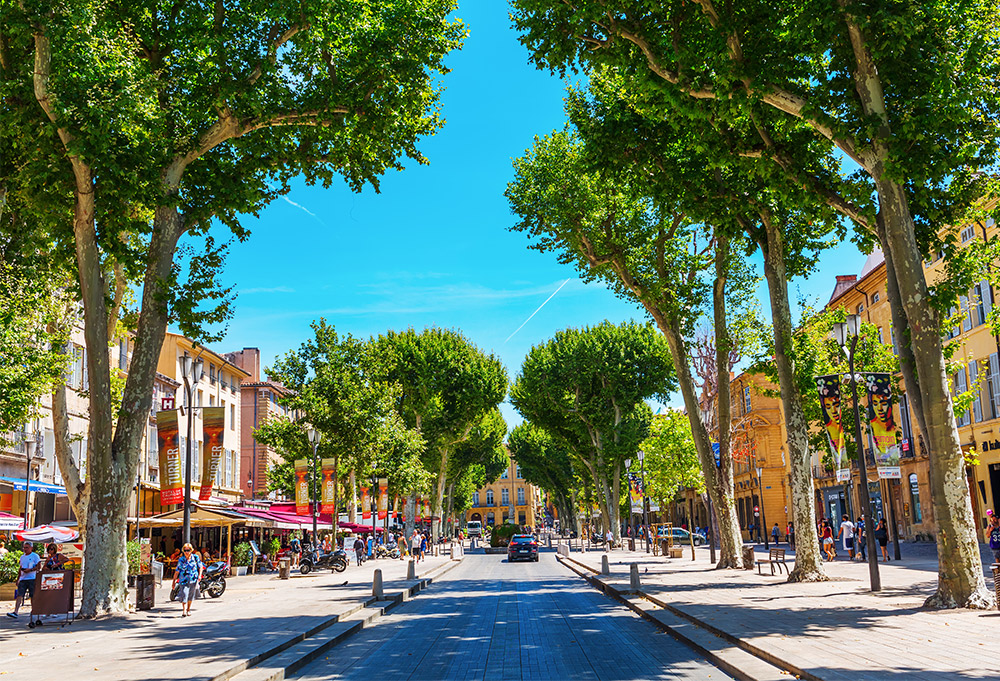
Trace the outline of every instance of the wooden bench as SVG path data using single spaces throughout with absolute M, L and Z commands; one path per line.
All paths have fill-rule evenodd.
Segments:
M 775 575 L 775 566 L 777 566 L 779 574 L 783 568 L 788 575 L 788 568 L 785 562 L 785 549 L 770 549 L 769 556 L 767 559 L 760 559 L 755 561 L 758 569 L 759 574 L 762 574 L 762 565 L 767 564 L 770 566 L 771 574 Z
M 668 558 L 679 558 L 683 557 L 683 547 L 677 546 L 668 548 Z

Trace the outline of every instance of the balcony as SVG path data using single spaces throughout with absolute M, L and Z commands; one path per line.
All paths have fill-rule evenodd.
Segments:
M 831 469 L 828 469 L 824 466 L 820 465 L 813 465 L 812 468 L 813 477 L 817 480 L 828 479 L 835 477 L 835 471 Z

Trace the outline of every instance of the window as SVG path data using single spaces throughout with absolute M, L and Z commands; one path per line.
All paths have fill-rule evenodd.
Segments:
M 473 493 L 473 502 L 471 506 L 476 507 L 480 506 L 480 495 L 478 491 Z
M 211 385 L 215 385 L 216 381 L 216 369 L 214 365 L 210 364 L 209 367 L 209 380 Z
M 225 456 L 225 486 L 229 488 L 233 486 L 233 462 L 230 451 L 226 449 Z
M 227 387 L 227 383 L 225 374 L 220 369 L 219 375 L 219 379 L 222 389 L 226 389 Z
M 203 391 L 198 390 L 196 396 L 195 407 L 201 407 L 203 404 Z
M 973 309 L 975 310 L 975 320 L 974 325 L 977 326 L 986 323 L 988 317 L 992 310 L 992 291 L 988 281 L 984 280 L 979 282 L 973 287 L 972 296 Z
M 504 470 L 501 475 L 501 479 L 508 479 L 509 473 L 509 469 L 504 469 Z
M 186 408 L 189 406 L 188 403 L 188 391 L 183 389 L 180 391 L 182 395 L 182 406 Z
M 967 391 L 967 385 L 965 369 L 961 367 L 955 374 L 954 381 L 953 396 L 957 396 Z M 970 425 L 970 416 L 967 409 L 965 412 L 957 416 L 956 421 L 959 427 Z
M 893 354 L 898 356 L 899 352 L 899 347 L 895 336 L 894 329 L 891 325 L 889 328 L 891 344 L 893 348 Z
M 880 300 L 880 293 L 875 291 L 872 295 L 871 299 L 871 303 L 874 304 L 879 302 Z
M 917 474 L 913 473 L 909 477 L 910 496 L 911 506 L 911 511 L 914 524 L 922 523 L 922 514 L 920 502 L 920 496 L 918 479 Z
M 525 505 L 525 492 L 523 487 L 519 487 L 517 490 L 517 505 Z
M 233 375 L 230 385 L 231 392 L 236 393 L 239 388 L 239 382 L 237 378 Z
M 487 515 L 487 525 L 492 526 L 495 524 L 495 513 L 493 512 L 488 512 Z
M 959 334 L 959 330 L 958 326 L 950 326 L 945 330 L 944 337 L 947 340 L 955 338 Z M 951 320 L 959 313 L 957 309 L 953 307 L 949 309 L 948 315 L 948 319 Z
M 978 362 L 972 359 L 969 363 L 969 376 L 970 386 L 974 393 L 974 398 L 972 406 L 972 417 L 975 423 L 980 423 L 983 419 L 983 414 L 981 396 L 981 386 L 976 384 L 979 379 L 979 373 Z
M 236 419 L 235 404 L 230 404 L 230 430 L 235 430 L 235 423 Z
M 520 465 L 516 465 L 516 479 L 522 479 L 522 471 Z
M 959 296 L 960 309 L 963 314 L 962 319 L 962 332 L 967 332 L 973 327 L 971 310 L 968 297 L 964 296 Z
M 963 228 L 960 233 L 960 237 L 962 244 L 966 243 L 970 241 L 974 238 L 975 234 L 975 224 L 970 224 Z
M 750 386 L 744 386 L 743 390 L 744 413 L 750 412 L 752 408 L 751 399 Z
M 127 370 L 128 364 L 128 349 L 129 343 L 127 338 L 122 338 L 119 343 L 119 355 L 118 368 L 122 371 Z
M 860 315 L 861 314 L 863 313 L 865 308 L 864 304 L 859 304 L 856 309 L 856 313 Z
M 215 406 L 215 395 L 210 394 L 209 399 L 209 406 Z
M 884 345 L 884 335 L 883 328 L 880 326 L 881 327 L 877 327 L 878 337 L 880 343 Z
M 509 505 L 510 499 L 509 491 L 506 487 L 501 490 L 502 504 L 505 506 Z
M 487 490 L 486 495 L 486 506 L 494 506 L 494 494 L 493 490 Z

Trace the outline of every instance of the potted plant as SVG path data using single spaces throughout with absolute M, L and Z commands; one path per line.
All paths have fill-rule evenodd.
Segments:
M 140 568 L 140 544 L 137 540 L 126 541 L 126 554 L 128 565 L 127 575 L 129 587 L 135 587 L 135 576 L 139 574 Z
M 253 553 L 251 548 L 249 542 L 240 542 L 233 547 L 232 566 L 232 572 L 233 576 L 242 576 L 247 574 L 248 567 L 252 564 L 253 557 Z
M 16 582 L 20 572 L 20 559 L 23 555 L 21 551 L 17 550 L 15 551 L 10 551 L 0 557 L 0 600 L 13 600 L 16 587 Z

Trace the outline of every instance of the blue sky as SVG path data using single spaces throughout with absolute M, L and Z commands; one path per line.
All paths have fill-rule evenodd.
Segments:
M 253 232 L 248 242 L 234 245 L 222 278 L 240 292 L 226 338 L 212 348 L 221 351 L 258 346 L 265 366 L 309 336 L 309 322 L 323 316 L 341 332 L 365 338 L 392 328 L 439 326 L 461 329 L 478 347 L 497 353 L 513 379 L 528 349 L 564 328 L 644 317 L 633 303 L 620 300 L 600 285 L 583 285 L 570 267 L 557 264 L 553 255 L 528 250 L 525 236 L 507 231 L 513 220 L 502 192 L 512 176 L 511 162 L 529 147 L 535 137 L 563 126 L 564 81 L 533 68 L 509 23 L 507 4 L 496 0 L 465 0 L 457 12 L 471 31 L 462 51 L 450 55 L 442 102 L 446 125 L 438 135 L 422 142 L 421 149 L 431 162 L 384 177 L 380 195 L 369 189 L 356 195 L 344 186 L 325 189 L 298 184 L 289 195 L 245 223 Z M 827 253 L 816 275 L 792 286 L 827 301 L 836 274 L 857 273 L 865 259 L 852 245 Z M 509 340 L 505 340 L 565 281 L 563 288 Z M 507 404 L 503 411 L 511 427 L 521 420 Z

